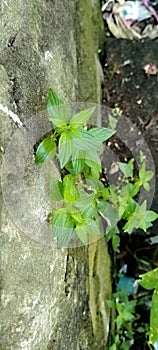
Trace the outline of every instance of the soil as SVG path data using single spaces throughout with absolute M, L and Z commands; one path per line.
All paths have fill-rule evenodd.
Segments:
M 107 38 L 105 42 L 105 54 L 101 59 L 104 72 L 104 82 L 102 88 L 102 103 L 106 106 L 112 108 L 117 104 L 123 112 L 141 132 L 151 152 L 155 166 L 155 171 L 156 185 L 154 199 L 152 205 L 152 209 L 158 212 L 158 73 L 151 75 L 145 72 L 144 67 L 148 64 L 154 64 L 154 67 L 158 68 L 158 39 L 152 41 L 148 39 L 141 41 L 132 41 L 123 39 Z M 140 274 L 148 271 L 153 268 L 158 267 L 158 249 L 157 244 L 151 245 L 149 242 L 149 238 L 157 235 L 158 229 L 158 219 L 150 230 L 147 235 L 141 232 L 137 232 L 130 236 L 126 235 L 121 237 L 120 252 L 115 255 L 116 268 L 117 273 L 122 265 L 127 264 L 127 275 L 137 279 Z M 140 350 L 149 350 L 148 346 L 145 341 L 145 335 L 136 332 L 134 346 L 129 349 Z M 149 323 L 150 310 L 142 306 L 138 311 L 141 315 L 138 325 Z M 138 293 L 142 293 L 140 287 Z M 146 265 L 141 261 L 146 261 Z
M 158 40 L 150 41 L 152 40 L 147 39 L 143 41 L 134 41 L 122 39 L 107 38 L 105 42 L 105 54 L 101 60 L 104 72 L 104 82 L 102 88 L 102 101 L 104 105 L 113 108 L 117 104 L 123 112 L 124 115 L 129 118 L 138 128 L 145 139 L 152 154 L 154 161 L 156 173 L 156 183 L 155 194 L 152 207 L 158 212 L 158 73 L 154 75 L 146 75 L 143 68 L 146 64 L 151 63 L 155 64 L 158 68 Z M 154 224 L 152 232 L 157 233 L 158 226 L 158 222 Z

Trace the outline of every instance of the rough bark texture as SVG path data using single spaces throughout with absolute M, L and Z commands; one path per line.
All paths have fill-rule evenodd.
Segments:
M 110 293 L 109 270 L 109 260 L 105 244 L 101 240 L 98 248 L 94 247 L 95 259 L 88 259 L 88 250 L 84 248 L 71 249 L 59 251 L 55 246 L 51 247 L 42 245 L 28 237 L 15 226 L 4 205 L 2 206 L 1 217 L 1 247 L 2 253 L 1 266 L 2 270 L 1 279 L 2 298 L 1 311 L 1 320 L 2 328 L 0 350 L 7 350 L 81 350 L 105 349 L 105 345 L 108 331 L 108 312 L 105 306 L 106 295 Z M 100 72 L 97 56 L 97 51 L 100 47 L 102 39 L 102 20 L 97 9 L 98 1 L 40 0 L 15 1 L 9 0 L 0 0 L 1 4 L 0 45 L 0 103 L 18 115 L 24 123 L 34 114 L 44 109 L 48 88 L 53 87 L 67 102 L 76 101 L 83 101 L 100 102 Z M 17 126 L 7 114 L 0 110 L 1 130 L 1 159 L 3 160 L 4 152 Z M 89 295 L 91 295 L 91 305 L 95 306 L 90 313 L 89 304 Z M 91 260 L 94 266 L 91 266 L 91 275 L 88 273 Z M 106 267 L 106 271 L 102 271 L 102 262 Z M 100 287 L 102 273 L 104 285 Z

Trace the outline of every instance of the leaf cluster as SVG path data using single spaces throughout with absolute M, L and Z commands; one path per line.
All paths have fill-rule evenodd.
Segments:
M 37 164 L 57 158 L 59 162 L 60 169 L 65 169 L 65 176 L 58 180 L 52 179 L 50 186 L 50 193 L 53 199 L 62 203 L 62 208 L 56 210 L 51 221 L 53 229 L 53 235 L 58 238 L 58 246 L 61 247 L 65 245 L 72 239 L 79 239 L 84 244 L 88 244 L 90 236 L 101 236 L 99 220 L 99 214 L 98 207 L 99 197 L 104 199 L 105 195 L 105 188 L 99 179 L 102 169 L 100 155 L 102 148 L 103 142 L 110 138 L 114 133 L 114 129 L 96 127 L 88 129 L 85 125 L 94 113 L 95 109 L 94 107 L 89 108 L 71 116 L 70 116 L 64 103 L 60 97 L 56 94 L 54 90 L 49 89 L 47 105 L 48 116 L 53 126 L 53 134 L 49 137 L 45 138 L 38 146 L 35 157 L 35 161 Z
M 134 176 L 134 159 L 131 159 L 128 163 L 118 162 L 119 168 L 123 175 L 123 177 L 120 185 L 112 185 L 108 187 L 109 194 L 108 201 L 102 204 L 100 208 L 100 212 L 101 216 L 108 221 L 108 227 L 106 231 L 106 236 L 107 240 L 112 239 L 112 244 L 114 251 L 118 250 L 120 238 L 119 239 L 120 228 L 117 224 L 121 223 L 121 230 L 126 233 L 130 234 L 136 229 L 142 229 L 145 233 L 148 228 L 152 226 L 152 222 L 158 218 L 158 214 L 153 211 L 147 209 L 147 204 L 146 200 L 140 204 L 137 203 L 137 199 L 140 190 L 142 186 L 148 191 L 150 190 L 149 182 L 153 175 L 153 171 L 146 170 L 144 158 L 142 161 L 141 166 L 138 172 L 137 176 Z
M 109 118 L 109 128 L 97 127 L 88 127 L 88 123 L 90 119 L 95 112 L 95 108 L 93 107 L 72 114 L 68 112 L 67 107 L 63 100 L 58 96 L 54 90 L 49 89 L 47 103 L 48 119 L 52 123 L 53 133 L 48 137 L 44 138 L 37 148 L 35 159 L 36 165 L 56 158 L 58 162 L 61 173 L 60 179 L 52 179 L 50 186 L 50 194 L 53 200 L 59 202 L 59 208 L 52 211 L 51 218 L 52 231 L 54 236 L 57 237 L 58 247 L 66 247 L 71 240 L 78 240 L 81 244 L 86 245 L 90 243 L 92 239 L 102 237 L 102 232 L 100 222 L 102 217 L 106 233 L 105 237 L 107 241 L 111 240 L 114 251 L 119 251 L 120 237 L 120 230 L 126 234 L 131 234 L 134 230 L 139 228 L 146 232 L 154 220 L 158 219 L 158 214 L 148 209 L 146 201 L 140 204 L 137 201 L 141 187 L 148 191 L 150 190 L 150 181 L 153 176 L 153 172 L 147 169 L 144 155 L 140 152 L 140 161 L 141 165 L 135 176 L 134 158 L 127 162 L 118 162 L 119 169 L 122 174 L 122 181 L 118 184 L 105 185 L 101 180 L 102 174 L 102 167 L 100 155 L 103 148 L 103 142 L 107 141 L 115 132 L 117 121 L 115 117 L 122 114 L 117 105 Z M 137 317 L 135 312 L 136 300 L 129 301 L 128 296 L 118 291 L 108 303 L 115 313 L 115 334 L 110 350 L 129 350 L 133 336 L 133 330 L 131 325 Z M 139 283 L 145 288 L 150 289 L 154 289 L 151 306 L 150 327 L 150 343 L 154 345 L 158 343 L 158 335 L 157 328 L 158 320 L 157 316 L 158 292 L 158 268 L 141 276 L 142 280 Z
M 145 190 L 149 191 L 150 187 L 149 182 L 153 175 L 152 171 L 146 169 L 145 160 L 141 154 L 141 166 L 136 178 L 134 175 L 134 160 L 132 159 L 127 163 L 118 162 L 118 165 L 123 177 L 121 184 L 117 185 L 113 184 L 105 187 L 101 180 L 102 166 L 100 156 L 103 146 L 103 142 L 107 141 L 115 132 L 116 122 L 115 116 L 110 116 L 109 120 L 110 128 L 96 127 L 89 128 L 87 123 L 95 112 L 95 108 L 92 107 L 71 115 L 68 111 L 66 105 L 53 89 L 49 89 L 47 105 L 48 116 L 53 128 L 53 132 L 51 136 L 47 137 L 41 142 L 36 151 L 35 160 L 37 164 L 57 158 L 61 171 L 64 171 L 64 176 L 57 180 L 52 179 L 50 186 L 50 193 L 53 200 L 60 202 L 59 208 L 53 214 L 51 221 L 54 236 L 58 238 L 58 247 L 66 246 L 70 240 L 75 239 L 86 245 L 90 242 L 92 236 L 98 238 L 102 235 L 100 227 L 100 218 L 104 219 L 106 230 L 106 235 L 107 241 L 111 239 L 114 251 L 117 251 L 119 247 L 119 234 L 120 230 L 118 223 L 122 222 L 122 230 L 126 233 L 131 234 L 134 229 L 140 228 L 146 232 L 158 215 L 152 211 L 146 210 L 146 200 L 140 206 L 136 200 L 141 187 L 144 186 Z
M 134 329 L 133 324 L 135 320 L 136 320 L 138 316 L 135 309 L 136 305 L 136 301 L 134 300 L 130 300 L 129 302 L 127 294 L 123 291 L 119 291 L 115 293 L 113 293 L 112 299 L 107 301 L 108 306 L 113 309 L 113 313 L 115 325 L 114 334 L 112 342 L 112 344 L 109 349 L 110 350 L 129 350 L 130 346 L 131 345 L 133 341 Z

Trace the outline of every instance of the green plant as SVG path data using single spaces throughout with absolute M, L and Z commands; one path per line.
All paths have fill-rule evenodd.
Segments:
M 113 331 L 111 335 L 111 343 L 112 343 L 109 349 L 110 350 L 129 350 L 129 349 L 133 342 L 134 331 L 134 327 L 133 326 L 134 322 L 138 317 L 138 316 L 135 309 L 136 305 L 136 300 L 128 300 L 128 296 L 126 292 L 122 290 L 115 293 L 113 293 L 113 297 L 112 300 L 108 300 L 107 303 L 112 309 L 113 323 Z
M 134 229 L 140 228 L 145 231 L 151 226 L 153 222 L 158 216 L 155 212 L 146 210 L 146 200 L 140 205 L 137 203 L 136 198 L 142 186 L 148 191 L 150 190 L 149 182 L 153 175 L 151 171 L 146 169 L 146 164 L 142 153 L 140 156 L 141 166 L 135 177 L 134 172 L 134 158 L 127 163 L 117 163 L 123 175 L 122 182 L 118 185 L 113 184 L 105 186 L 101 180 L 102 168 L 100 157 L 102 150 L 103 142 L 107 141 L 115 132 L 114 129 L 117 122 L 113 115 L 109 119 L 110 128 L 96 127 L 88 127 L 87 123 L 95 111 L 94 107 L 89 108 L 71 116 L 68 112 L 67 107 L 59 96 L 51 89 L 49 89 L 47 105 L 48 116 L 53 126 L 53 132 L 51 136 L 45 138 L 38 146 L 35 157 L 35 161 L 37 164 L 53 159 L 54 157 L 58 160 L 61 176 L 58 180 L 52 179 L 50 186 L 50 194 L 55 201 L 59 201 L 59 209 L 52 210 L 50 221 L 53 229 L 53 234 L 57 239 L 59 248 L 68 244 L 70 240 L 75 239 L 79 240 L 84 245 L 88 244 L 91 236 L 96 236 L 98 239 L 102 234 L 100 227 L 100 218 L 102 217 L 106 224 L 106 236 L 107 240 L 112 239 L 112 244 L 115 251 L 117 251 L 119 246 L 119 230 L 118 223 L 121 223 L 121 230 L 126 233 L 131 234 Z
M 151 302 L 150 319 L 150 323 L 149 340 L 149 344 L 152 344 L 154 347 L 158 342 L 158 268 L 156 268 L 140 276 L 141 278 L 141 280 L 139 280 L 139 284 L 146 289 L 151 290 L 153 290 L 152 300 Z

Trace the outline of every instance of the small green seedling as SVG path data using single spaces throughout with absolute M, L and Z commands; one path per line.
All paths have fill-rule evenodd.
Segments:
M 119 232 L 118 223 L 123 222 L 122 230 L 126 233 L 131 234 L 134 229 L 140 228 L 145 231 L 150 227 L 158 215 L 152 211 L 146 210 L 146 200 L 140 206 L 136 200 L 141 187 L 144 186 L 145 190 L 149 191 L 150 187 L 149 182 L 153 174 L 150 170 L 146 170 L 146 165 L 143 157 L 140 170 L 135 178 L 134 173 L 134 160 L 132 159 L 127 163 L 117 163 L 123 175 L 122 181 L 120 185 L 106 185 L 101 181 L 102 167 L 100 155 L 103 148 L 103 142 L 107 141 L 115 133 L 116 119 L 112 116 L 109 118 L 110 128 L 96 127 L 88 127 L 87 123 L 95 112 L 95 107 L 89 108 L 72 115 L 69 114 L 65 104 L 60 97 L 56 94 L 54 90 L 49 89 L 47 105 L 48 117 L 52 124 L 53 132 L 51 136 L 47 137 L 41 142 L 36 151 L 35 160 L 37 164 L 54 159 L 55 157 L 59 164 L 61 176 L 58 180 L 52 179 L 50 186 L 50 194 L 55 201 L 59 201 L 59 209 L 52 211 L 51 218 L 52 231 L 58 242 L 58 247 L 66 246 L 71 240 L 79 240 L 81 244 L 86 245 L 90 242 L 90 237 L 100 238 L 102 234 L 100 227 L 100 219 L 103 218 L 106 224 L 106 236 L 107 240 L 112 239 L 112 244 L 115 251 L 117 251 L 119 246 Z

